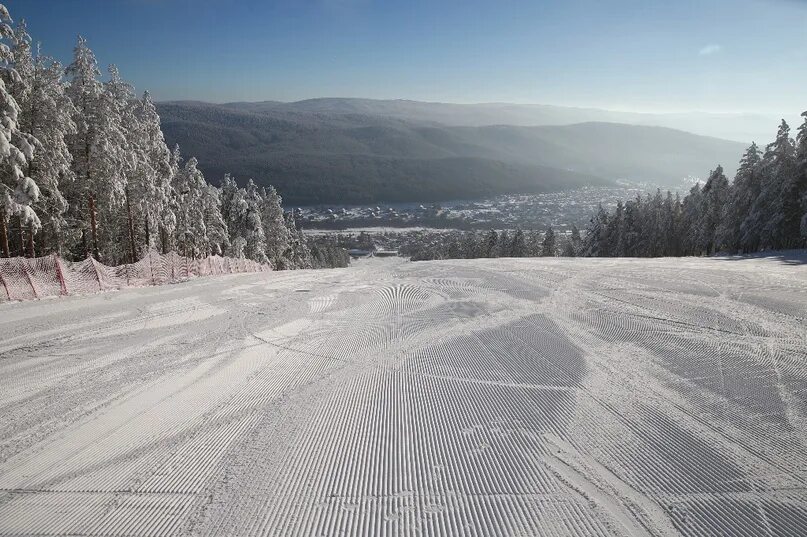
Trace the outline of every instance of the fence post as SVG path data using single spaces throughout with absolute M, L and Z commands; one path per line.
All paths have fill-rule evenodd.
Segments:
M 62 296 L 67 296 L 68 292 L 61 263 L 61 260 L 58 255 L 55 253 L 52 255 L 54 259 L 57 276 L 60 284 L 61 292 Z
M 103 288 L 101 282 L 100 276 L 96 263 L 97 263 L 95 259 L 91 256 L 89 258 L 90 260 L 96 275 L 97 282 L 99 287 L 99 291 L 103 291 Z
M 153 250 L 149 250 L 148 254 L 147 255 L 149 260 L 149 264 L 151 277 L 151 283 L 153 287 L 155 284 L 154 274 L 153 267 Z
M 20 269 L 25 276 L 29 283 L 33 292 L 35 298 L 39 298 L 39 296 L 33 281 L 27 269 L 27 263 L 24 257 L 18 257 Z
M 8 300 L 11 300 L 10 293 L 7 285 L 3 277 L 2 276 L 2 271 L 0 271 L 0 281 L 5 289 Z M 2 260 L 0 260 L 0 266 L 7 263 L 6 261 Z

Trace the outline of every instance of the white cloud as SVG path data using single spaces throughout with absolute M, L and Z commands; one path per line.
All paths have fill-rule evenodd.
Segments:
M 718 53 L 722 50 L 722 46 L 717 44 L 708 44 L 700 49 L 698 53 L 701 56 L 705 56 L 712 55 Z

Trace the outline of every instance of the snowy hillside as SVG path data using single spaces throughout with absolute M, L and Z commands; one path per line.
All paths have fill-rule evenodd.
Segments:
M 214 184 L 226 173 L 273 184 L 287 203 L 304 205 L 321 203 L 338 204 L 472 199 L 507 193 L 546 192 L 625 180 L 677 186 L 687 176 L 701 177 L 721 162 L 732 174 L 745 146 L 739 143 L 666 128 L 602 122 L 560 123 L 531 127 L 498 123 L 480 127 L 458 126 L 374 114 L 348 113 L 339 108 L 327 111 L 202 103 L 165 102 L 157 104 L 168 146 L 178 143 L 185 152 L 199 156 L 199 167 Z
M 683 535 L 805 535 L 807 525 L 807 264 L 770 259 L 548 259 L 544 258 L 411 263 L 396 259 L 359 261 L 349 269 L 262 273 L 201 279 L 182 284 L 0 306 L 0 534 L 143 535 Z

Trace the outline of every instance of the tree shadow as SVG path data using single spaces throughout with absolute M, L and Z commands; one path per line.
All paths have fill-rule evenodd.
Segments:
M 714 259 L 726 261 L 744 261 L 758 259 L 767 259 L 780 262 L 782 264 L 795 266 L 807 264 L 807 249 L 796 249 L 795 250 L 765 251 L 752 254 L 736 255 L 717 255 Z

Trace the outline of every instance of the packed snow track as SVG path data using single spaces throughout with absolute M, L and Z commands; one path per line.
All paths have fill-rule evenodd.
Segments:
M 633 536 L 807 536 L 807 265 L 772 259 L 720 260 L 511 259 L 413 263 L 390 259 L 360 261 L 349 269 L 248 274 L 201 279 L 177 285 L 0 305 L 0 535 L 534 536 L 538 535 Z

